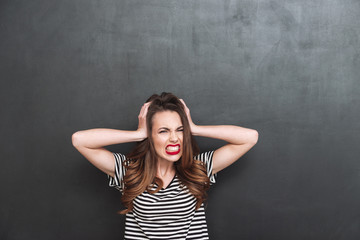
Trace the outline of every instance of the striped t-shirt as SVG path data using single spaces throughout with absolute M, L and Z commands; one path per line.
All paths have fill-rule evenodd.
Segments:
M 165 189 L 161 188 L 157 193 L 151 194 L 145 191 L 134 199 L 133 204 L 133 210 L 126 214 L 125 229 L 125 239 L 195 239 L 199 240 L 204 239 L 209 239 L 205 215 L 204 204 L 202 203 L 199 209 L 195 211 L 196 203 L 196 199 L 189 191 L 186 186 L 182 186 L 176 174 L 173 179 Z M 122 180 L 125 173 L 125 169 L 122 164 L 126 159 L 125 155 L 118 153 L 113 153 L 115 158 L 115 177 L 109 176 L 109 186 L 114 187 L 122 192 L 123 185 Z M 204 162 L 211 184 L 215 183 L 215 176 L 212 172 L 212 159 L 214 151 L 210 151 L 197 155 L 194 159 Z

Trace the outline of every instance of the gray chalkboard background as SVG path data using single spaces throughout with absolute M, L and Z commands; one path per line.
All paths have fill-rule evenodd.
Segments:
M 184 99 L 191 111 L 194 122 L 198 124 L 233 124 L 256 129 L 260 137 L 257 145 L 233 165 L 218 174 L 218 180 L 211 190 L 207 208 L 208 225 L 211 239 L 282 240 L 354 240 L 360 239 L 360 28 L 360 1 L 356 0 L 133 0 L 79 1 L 75 0 L 6 0 L 0 2 L 0 44 L 1 112 L 0 211 L 0 239 L 12 240 L 29 239 L 123 239 L 124 217 L 115 213 L 121 209 L 120 193 L 109 187 L 106 175 L 91 165 L 71 145 L 71 134 L 78 130 L 101 127 L 135 130 L 140 107 L 151 94 L 169 90 Z M 199 144 L 203 151 L 220 147 L 224 142 L 198 137 Z M 109 149 L 126 153 L 133 144 L 109 146 Z

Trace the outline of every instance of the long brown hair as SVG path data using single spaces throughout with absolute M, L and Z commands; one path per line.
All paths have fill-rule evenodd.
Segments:
M 142 141 L 137 143 L 136 147 L 126 156 L 128 160 L 123 163 L 126 171 L 123 181 L 124 185 L 121 201 L 126 208 L 118 213 L 125 214 L 133 210 L 133 200 L 145 190 L 152 194 L 157 192 L 162 188 L 163 184 L 162 180 L 156 176 L 157 170 L 157 156 L 151 136 L 152 130 L 152 121 L 153 117 L 157 112 L 168 111 L 173 111 L 178 113 L 181 119 L 183 126 L 183 145 L 182 156 L 178 161 L 174 163 L 176 173 L 180 180 L 182 185 L 186 186 L 190 192 L 197 200 L 196 209 L 206 200 L 207 195 L 206 191 L 208 190 L 210 183 L 204 164 L 198 160 L 194 160 L 194 156 L 199 155 L 199 148 L 192 135 L 189 123 L 185 111 L 184 106 L 176 96 L 170 93 L 163 92 L 161 95 L 154 94 L 146 101 L 151 103 L 146 117 L 147 133 L 148 138 Z

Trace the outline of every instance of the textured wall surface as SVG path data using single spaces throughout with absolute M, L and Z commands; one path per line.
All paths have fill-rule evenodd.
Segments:
M 1 152 L 0 171 L 0 239 L 12 240 L 29 239 L 123 239 L 124 217 L 115 213 L 121 209 L 119 192 L 108 187 L 106 176 L 90 164 L 71 146 L 71 134 L 77 130 L 100 127 L 134 130 L 137 126 L 137 116 L 144 101 L 153 93 L 169 91 L 184 99 L 191 111 L 194 122 L 198 124 L 233 124 L 258 130 L 260 138 L 256 146 L 232 166 L 219 173 L 217 183 L 212 187 L 207 207 L 207 218 L 211 239 L 278 240 L 351 240 L 360 239 L 360 164 L 359 160 L 360 104 L 360 0 L 223 0 L 128 0 L 120 1 L 42 0 L 22 1 L 0 1 L 0 100 L 1 104 L 0 147 Z M 211 139 L 197 138 L 202 151 L 218 148 L 225 143 Z M 134 145 L 124 144 L 108 148 L 125 153 Z

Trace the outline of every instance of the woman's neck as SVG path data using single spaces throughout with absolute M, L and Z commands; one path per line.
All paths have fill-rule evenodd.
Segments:
M 174 175 L 175 171 L 175 167 L 173 162 L 171 162 L 164 160 L 158 159 L 157 175 L 161 178 L 171 175 L 171 176 Z

